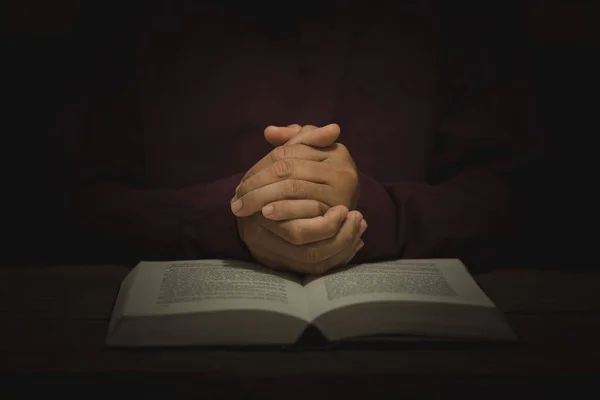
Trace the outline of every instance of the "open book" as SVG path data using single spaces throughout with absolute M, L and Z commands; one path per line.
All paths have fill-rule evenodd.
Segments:
M 502 340 L 516 340 L 515 336 L 496 307 L 478 286 L 462 263 L 454 259 L 434 259 L 430 260 L 404 260 L 364 264 L 337 269 L 325 275 L 302 277 L 238 261 L 212 260 L 162 262 L 140 262 L 123 281 L 113 312 L 106 343 L 111 346 L 253 345 L 288 345 L 297 342 L 308 327 L 316 327 L 328 342 L 371 339 L 408 338 Z

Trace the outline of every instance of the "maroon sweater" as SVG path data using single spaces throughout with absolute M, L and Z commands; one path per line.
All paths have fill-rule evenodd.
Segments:
M 68 190 L 65 203 L 72 221 L 93 240 L 106 239 L 101 251 L 125 247 L 133 257 L 145 259 L 251 258 L 237 234 L 236 219 L 230 210 L 230 199 L 244 172 L 271 149 L 262 136 L 267 125 L 338 123 L 343 131 L 339 140 L 347 146 L 360 172 L 361 195 L 358 207 L 369 224 L 357 261 L 391 258 L 458 257 L 470 263 L 482 262 L 502 251 L 517 227 L 518 204 L 523 195 L 516 180 L 530 160 L 536 141 L 522 82 L 492 68 L 484 53 L 447 45 L 434 14 L 429 9 L 404 6 L 398 9 L 371 7 L 367 10 L 344 5 L 343 11 L 333 10 L 326 18 L 308 17 L 285 24 L 282 34 L 274 33 L 283 26 L 269 26 L 269 18 L 259 20 L 198 6 L 182 10 L 163 9 L 142 21 L 132 36 L 117 33 L 96 51 L 95 65 L 60 125 L 62 157 Z

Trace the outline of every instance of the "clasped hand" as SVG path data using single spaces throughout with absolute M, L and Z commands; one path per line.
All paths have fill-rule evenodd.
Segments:
M 368 225 L 359 211 L 355 210 L 359 197 L 358 174 L 354 163 L 346 147 L 336 141 L 341 131 L 335 123 L 321 128 L 310 126 L 269 127 L 265 131 L 265 137 L 275 148 L 248 171 L 237 188 L 231 204 L 232 211 L 237 217 L 240 236 L 256 260 L 270 267 L 288 269 L 301 273 L 320 274 L 331 268 L 349 263 L 363 244 L 361 237 Z

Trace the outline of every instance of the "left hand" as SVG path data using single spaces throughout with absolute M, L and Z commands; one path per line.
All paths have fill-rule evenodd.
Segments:
M 321 274 L 330 269 L 349 263 L 364 244 L 360 238 L 367 226 L 359 211 L 349 211 L 343 206 L 329 208 L 323 217 L 317 217 L 322 220 L 314 224 L 318 235 L 326 234 L 328 238 L 308 243 L 295 243 L 276 233 L 264 225 L 264 217 L 257 213 L 248 217 L 237 217 L 238 231 L 241 239 L 246 245 L 255 260 L 266 266 L 277 269 L 286 269 L 307 274 Z
M 236 190 L 236 195 L 232 201 L 232 211 L 238 218 L 251 215 L 262 210 L 265 217 L 269 218 L 269 204 L 288 199 L 313 200 L 323 203 L 329 207 L 343 205 L 352 210 L 356 208 L 359 195 L 358 173 L 355 165 L 346 147 L 340 143 L 336 143 L 324 148 L 316 148 L 302 144 L 296 144 L 280 146 L 249 170 Z M 269 166 L 265 166 L 265 159 L 268 159 Z

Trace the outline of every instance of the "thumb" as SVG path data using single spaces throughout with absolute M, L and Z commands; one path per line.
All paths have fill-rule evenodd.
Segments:
M 264 134 L 266 141 L 274 147 L 281 146 L 285 144 L 292 138 L 301 130 L 302 126 L 297 124 L 293 124 L 286 127 L 269 126 L 265 129 Z
M 330 124 L 323 127 L 317 128 L 313 126 L 305 126 L 293 137 L 285 145 L 300 144 L 304 144 L 308 146 L 323 148 L 333 145 L 339 137 L 341 132 L 340 127 L 336 124 Z
M 330 124 L 320 128 L 310 125 L 306 125 L 300 129 L 298 125 L 291 125 L 287 127 L 282 127 L 270 126 L 266 128 L 264 134 L 266 139 L 271 145 L 276 146 L 298 144 L 303 144 L 314 147 L 328 147 L 335 143 L 339 137 L 341 132 L 340 127 L 336 124 Z

